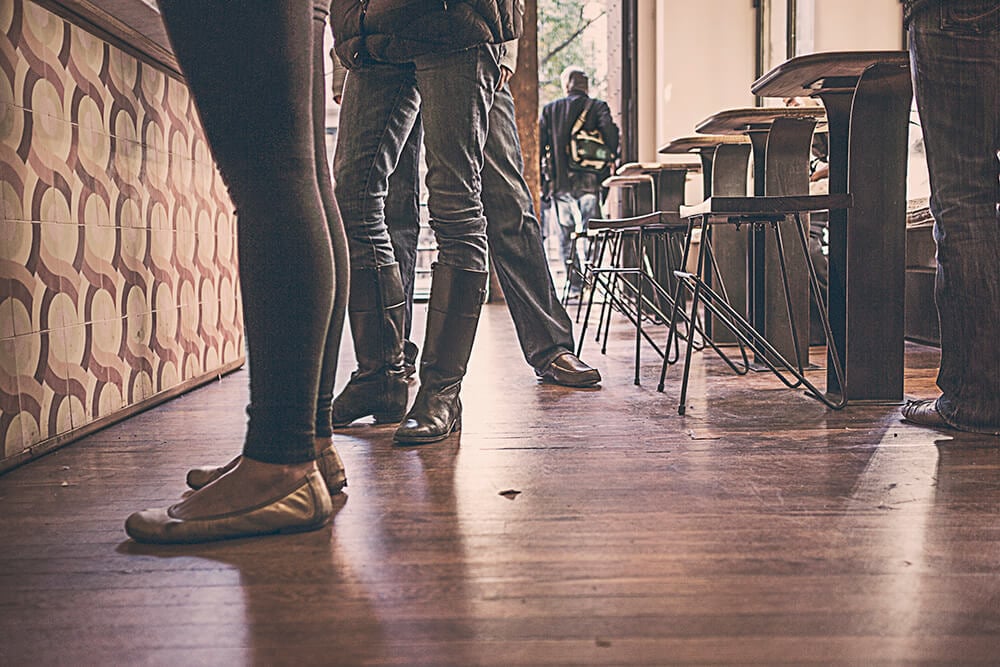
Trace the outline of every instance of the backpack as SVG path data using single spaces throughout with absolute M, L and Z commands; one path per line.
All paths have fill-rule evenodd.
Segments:
M 614 160 L 614 154 L 606 144 L 599 129 L 589 130 L 583 129 L 590 109 L 593 103 L 593 99 L 588 99 L 580 115 L 572 126 L 567 147 L 568 157 L 568 166 L 570 170 L 594 173 L 599 173 L 605 170 Z

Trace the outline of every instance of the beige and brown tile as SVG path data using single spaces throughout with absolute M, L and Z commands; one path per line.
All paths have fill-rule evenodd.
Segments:
M 13 456 L 38 443 L 84 425 L 243 357 L 243 335 L 232 205 L 202 134 L 191 98 L 183 82 L 28 0 L 0 2 L 0 57 L 10 64 L 0 69 L 0 363 L 0 459 Z

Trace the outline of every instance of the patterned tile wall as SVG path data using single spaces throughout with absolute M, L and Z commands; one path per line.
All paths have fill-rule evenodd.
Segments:
M 226 190 L 214 166 L 185 84 L 27 0 L 0 1 L 0 291 L 0 464 L 45 442 L 239 360 L 243 354 L 243 329 L 238 290 L 234 215 Z

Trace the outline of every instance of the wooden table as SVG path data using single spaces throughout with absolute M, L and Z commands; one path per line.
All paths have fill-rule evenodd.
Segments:
M 829 284 L 829 307 L 834 340 L 846 369 L 844 388 L 828 375 L 828 391 L 845 393 L 850 401 L 898 402 L 902 399 L 903 379 L 906 179 L 908 120 L 912 96 L 907 52 L 903 51 L 820 52 L 789 59 L 757 80 L 750 88 L 755 95 L 770 97 L 810 96 L 819 98 L 825 106 L 830 138 L 830 193 L 851 193 L 854 205 L 847 211 L 830 212 Z

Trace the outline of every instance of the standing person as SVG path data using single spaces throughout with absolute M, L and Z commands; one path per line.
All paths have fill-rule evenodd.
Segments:
M 571 319 L 558 299 L 547 264 L 539 223 L 535 216 L 532 198 L 523 177 L 523 164 L 514 111 L 514 101 L 507 83 L 516 68 L 517 42 L 509 42 L 500 60 L 502 76 L 489 117 L 489 134 L 486 142 L 482 175 L 482 196 L 491 261 L 496 270 L 525 358 L 541 381 L 573 387 L 593 387 L 601 381 L 600 372 L 580 361 L 572 351 L 574 344 Z M 405 403 L 406 389 L 370 350 L 377 339 L 358 317 L 351 320 L 359 369 L 333 404 L 334 426 L 343 426 L 361 418 L 374 415 L 377 422 L 392 420 L 399 405 Z M 389 182 L 383 214 L 398 265 L 406 301 L 403 348 L 414 345 L 407 338 L 411 320 L 415 261 L 419 223 L 417 212 L 392 202 L 416 200 L 417 159 L 404 159 L 411 150 L 417 154 L 420 145 L 411 149 L 414 136 L 420 134 L 419 116 Z M 334 98 L 339 101 L 341 89 L 334 80 Z
M 941 330 L 941 358 L 937 384 L 942 393 L 938 398 L 910 402 L 902 408 L 903 418 L 916 424 L 1000 435 L 1000 350 L 996 343 L 1000 330 L 1000 223 L 997 207 L 1000 195 L 997 151 L 1000 147 L 1000 0 L 906 0 L 903 19 L 908 23 L 912 78 L 925 143 L 931 190 L 930 209 L 935 221 L 934 235 L 937 246 L 935 297 Z
M 249 418 L 242 455 L 221 468 L 191 471 L 200 489 L 168 508 L 145 510 L 129 515 L 124 529 L 137 542 L 179 543 L 318 529 L 328 522 L 333 512 L 330 494 L 343 487 L 343 467 L 332 448 L 329 415 L 318 397 L 321 374 L 335 370 L 336 348 L 328 359 L 326 346 L 343 322 L 331 322 L 339 275 L 331 245 L 331 231 L 339 232 L 341 222 L 331 199 L 324 202 L 322 180 L 329 179 L 319 129 L 324 98 L 322 38 L 329 0 L 242 3 L 237 11 L 226 0 L 161 0 L 160 8 L 175 53 L 187 79 L 210 146 L 237 212 L 240 273 L 250 370 Z M 320 418 L 327 420 L 325 437 L 318 428 Z
M 404 377 L 409 378 L 414 374 L 418 348 L 410 339 L 415 276 L 420 228 L 419 173 L 420 151 L 423 139 L 422 127 L 418 118 L 400 153 L 396 167 L 390 175 L 384 203 L 384 216 L 396 260 L 398 264 L 405 301 L 404 338 Z M 331 87 L 334 100 L 338 105 L 342 104 L 342 93 L 347 71 L 336 54 L 336 49 L 331 49 L 330 54 L 332 66 Z
M 598 212 L 601 183 L 611 172 L 610 163 L 603 172 L 584 171 L 573 169 L 569 157 L 570 135 L 574 124 L 588 106 L 586 121 L 583 127 L 587 130 L 599 130 L 606 146 L 617 156 L 619 145 L 619 130 L 612 118 L 606 101 L 589 97 L 589 79 L 585 71 L 577 66 L 570 66 L 563 71 L 560 78 L 566 96 L 549 103 L 542 109 L 539 124 L 541 164 L 542 172 L 549 183 L 553 210 L 559 226 L 560 240 L 560 254 L 565 266 L 571 294 L 579 294 L 582 284 L 582 268 L 576 253 L 575 232 L 586 232 L 590 220 Z
M 349 317 L 362 313 L 373 327 L 368 369 L 378 369 L 394 402 L 387 402 L 378 418 L 393 420 L 406 405 L 402 335 L 405 305 L 401 276 L 383 215 L 388 181 L 419 114 L 423 124 L 430 220 L 439 252 L 433 271 L 417 396 L 393 437 L 400 444 L 420 444 L 438 441 L 461 428 L 460 388 L 471 352 L 486 287 L 488 249 L 482 199 L 482 177 L 489 116 L 502 73 L 498 62 L 502 43 L 516 39 L 521 33 L 521 0 L 480 0 L 476 2 L 425 3 L 420 0 L 332 0 L 332 23 L 337 54 L 350 71 L 345 83 L 340 127 L 334 165 L 336 194 L 347 232 L 352 272 Z M 370 298 L 355 298 L 362 289 Z

